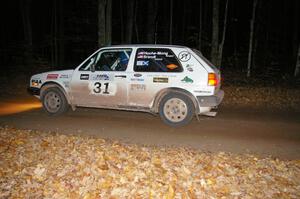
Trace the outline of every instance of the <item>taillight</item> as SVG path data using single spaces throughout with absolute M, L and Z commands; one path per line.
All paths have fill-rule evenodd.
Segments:
M 217 77 L 215 73 L 209 73 L 208 76 L 208 85 L 211 86 L 216 86 L 218 83 Z

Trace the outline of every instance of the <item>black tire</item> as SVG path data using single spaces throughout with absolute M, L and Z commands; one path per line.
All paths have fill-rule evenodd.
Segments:
M 69 109 L 69 105 L 64 94 L 63 93 L 59 88 L 53 87 L 51 87 L 47 89 L 42 93 L 41 99 L 45 112 L 52 116 L 56 116 L 60 115 L 64 113 Z
M 159 114 L 163 122 L 168 125 L 174 127 L 178 127 L 183 126 L 187 124 L 192 120 L 195 110 L 194 104 L 193 103 L 191 99 L 187 96 L 179 93 L 170 93 L 166 95 L 165 95 L 160 102 L 159 107 Z

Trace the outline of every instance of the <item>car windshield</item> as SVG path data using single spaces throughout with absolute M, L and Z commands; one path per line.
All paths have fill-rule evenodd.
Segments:
M 197 56 L 198 56 L 207 64 L 213 69 L 216 70 L 218 70 L 216 66 L 214 65 L 205 57 L 203 55 L 200 51 L 196 49 L 192 49 L 193 51 L 194 52 L 195 52 Z

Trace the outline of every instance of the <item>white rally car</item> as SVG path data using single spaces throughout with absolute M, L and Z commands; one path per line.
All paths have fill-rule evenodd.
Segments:
M 167 124 L 173 126 L 181 126 L 186 124 L 193 118 L 194 114 L 199 115 L 216 115 L 211 110 L 219 105 L 223 98 L 224 93 L 220 88 L 220 71 L 215 67 L 198 51 L 182 46 L 160 45 L 122 45 L 120 46 L 112 46 L 99 49 L 73 70 L 52 71 L 34 75 L 31 77 L 29 89 L 30 93 L 38 97 L 42 102 L 44 110 L 51 115 L 58 115 L 68 110 L 70 106 L 74 111 L 76 107 L 89 107 L 151 112 L 152 113 L 158 113 L 163 121 Z

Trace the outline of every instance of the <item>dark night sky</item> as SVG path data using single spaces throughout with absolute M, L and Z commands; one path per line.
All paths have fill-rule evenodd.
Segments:
M 266 66 L 270 66 L 275 63 L 280 65 L 281 70 L 288 73 L 292 71 L 295 59 L 295 48 L 298 44 L 299 38 L 299 16 L 297 12 L 300 7 L 296 0 L 278 0 L 274 1 L 268 0 L 261 0 L 258 4 L 257 16 L 255 34 L 255 38 L 257 50 L 256 55 L 256 67 L 261 68 Z M 64 1 L 63 5 L 64 43 L 65 48 L 64 63 L 62 67 L 69 67 L 79 63 L 83 59 L 97 48 L 97 1 L 93 0 L 75 0 L 73 1 Z M 224 49 L 224 59 L 222 65 L 228 68 L 236 68 L 244 65 L 247 58 L 249 39 L 249 30 L 252 7 L 252 0 L 229 0 L 227 32 Z M 14 62 L 13 58 L 7 58 L 19 53 L 15 51 L 21 49 L 24 41 L 23 27 L 19 0 L 7 1 L 1 7 L 1 24 L 0 43 L 1 57 L 5 57 L 1 62 L 2 65 Z M 31 7 L 31 16 L 34 52 L 37 57 L 41 57 L 51 64 L 50 56 L 51 52 L 51 41 L 53 40 L 54 0 L 32 0 Z M 174 21 L 173 32 L 173 44 L 178 44 L 198 48 L 199 19 L 199 0 L 174 0 L 173 23 Z M 157 12 L 157 43 L 168 43 L 169 35 L 169 12 L 170 0 L 158 1 Z M 202 33 L 202 52 L 210 59 L 212 19 L 212 1 L 208 0 L 202 0 L 203 4 L 202 15 L 203 32 Z M 120 25 L 122 16 L 125 24 L 126 6 L 127 0 L 120 5 L 121 0 L 113 0 L 112 21 L 112 44 L 121 44 L 121 33 L 122 29 Z M 148 28 L 145 24 L 147 19 L 147 0 L 139 0 L 137 7 L 137 25 L 139 42 L 133 34 L 133 43 L 147 43 L 145 38 Z M 225 1 L 220 0 L 220 37 L 223 26 L 223 20 Z M 235 51 L 239 60 L 238 63 L 232 63 L 232 61 Z

